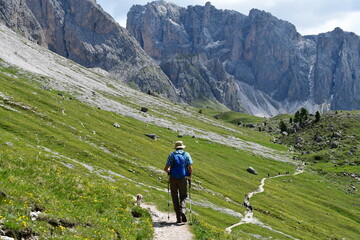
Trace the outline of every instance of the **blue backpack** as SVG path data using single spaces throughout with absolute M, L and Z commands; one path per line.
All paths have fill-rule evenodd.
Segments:
M 185 159 L 185 155 L 184 157 L 185 152 L 181 153 L 175 153 L 173 156 L 173 160 L 171 163 L 171 169 L 170 174 L 173 178 L 178 179 L 185 178 L 183 177 L 187 176 L 187 165 Z

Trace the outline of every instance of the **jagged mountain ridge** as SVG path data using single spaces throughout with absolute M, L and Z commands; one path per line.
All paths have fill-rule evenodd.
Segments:
M 172 100 L 178 100 L 177 95 L 172 84 L 156 63 L 144 52 L 133 37 L 123 28 L 93 0 L 0 0 L 0 21 L 12 29 L 21 33 L 29 39 L 51 50 L 60 55 L 70 59 L 86 67 L 92 68 L 99 67 L 110 72 L 119 80 L 127 83 L 132 82 L 138 85 L 142 91 L 149 91 L 158 92 L 165 95 Z
M 184 8 L 162 1 L 154 2 L 144 6 L 134 6 L 129 13 L 128 28 L 148 54 L 144 52 L 134 38 L 97 5 L 95 0 L 0 0 L 0 21 L 35 42 L 86 67 L 100 67 L 112 73 L 120 82 L 135 83 L 141 90 L 161 93 L 173 100 L 182 100 L 197 106 L 205 106 L 212 102 L 224 105 L 234 110 L 262 116 L 267 116 L 296 111 L 301 107 L 306 107 L 312 112 L 318 110 L 322 112 L 332 109 L 359 109 L 359 36 L 345 32 L 339 29 L 316 36 L 301 36 L 292 24 L 278 19 L 268 13 L 253 9 L 248 16 L 233 11 L 217 9 L 209 3 L 204 6 L 191 6 Z M 160 67 L 148 56 L 149 55 L 159 63 Z
M 127 28 L 148 54 L 159 62 L 162 69 L 181 92 L 181 97 L 188 102 L 195 102 L 199 99 L 214 99 L 234 110 L 247 112 L 256 115 L 268 116 L 288 112 L 293 113 L 301 107 L 307 107 L 311 112 L 343 109 L 347 110 L 360 109 L 359 76 L 359 36 L 337 28 L 333 31 L 315 36 L 301 36 L 291 23 L 278 19 L 269 13 L 254 9 L 247 16 L 235 11 L 218 10 L 208 2 L 205 6 L 189 6 L 185 8 L 163 1 L 155 1 L 144 6 L 134 5 L 128 13 Z

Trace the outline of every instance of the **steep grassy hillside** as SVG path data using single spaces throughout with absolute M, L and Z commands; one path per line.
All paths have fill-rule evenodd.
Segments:
M 95 236 L 107 239 L 121 236 L 127 239 L 141 239 L 151 235 L 149 215 L 133 206 L 131 197 L 137 193 L 143 193 L 145 200 L 154 202 L 163 209 L 167 207 L 166 184 L 166 176 L 161 172 L 166 158 L 178 136 L 177 132 L 116 114 L 83 104 L 70 95 L 46 88 L 36 81 L 43 78 L 26 73 L 19 73 L 13 68 L 2 68 L 1 77 L 2 88 L 1 93 L 1 190 L 6 196 L 2 198 L 1 213 L 2 229 L 7 235 L 16 236 L 38 235 L 45 239 L 51 236 L 67 238 L 71 235 L 83 238 Z M 202 182 L 198 188 L 194 188 L 194 200 L 204 202 L 204 207 L 194 207 L 194 211 L 203 213 L 203 218 L 216 224 L 217 215 L 222 215 L 229 223 L 223 222 L 221 228 L 237 219 L 214 211 L 206 211 L 207 205 L 216 204 L 241 212 L 241 197 L 248 191 L 256 187 L 258 176 L 250 175 L 244 179 L 248 165 L 274 172 L 278 169 L 291 170 L 292 165 L 264 159 L 250 153 L 201 139 L 184 136 L 183 139 L 189 147 L 196 164 L 195 179 Z M 31 221 L 30 214 L 40 210 L 43 214 L 35 221 Z M 160 136 L 157 142 L 146 136 L 146 132 Z M 234 181 L 243 183 L 241 188 L 236 184 L 223 188 Z M 134 211 L 144 213 L 141 218 L 134 217 Z M 225 196 L 234 199 L 234 203 L 226 203 Z M 201 125 L 201 121 L 186 119 L 197 124 Z M 223 161 L 227 161 L 227 168 L 222 168 Z M 273 166 L 269 169 L 266 162 L 271 162 Z M 114 123 L 118 123 L 121 128 L 115 128 Z M 222 134 L 226 130 L 217 130 Z
M 59 57 L 27 42 L 23 47 L 16 39 L 7 40 L 0 30 L 0 36 L 17 48 L 14 63 L 24 61 L 19 68 L 0 60 L 0 64 L 0 234 L 18 239 L 36 236 L 41 239 L 152 239 L 152 226 L 149 213 L 135 206 L 133 198 L 137 193 L 143 194 L 146 202 L 156 204 L 162 211 L 167 211 L 167 177 L 162 170 L 175 141 L 180 139 L 184 141 L 194 160 L 194 176 L 192 192 L 192 206 L 194 221 L 192 229 L 198 239 L 256 239 L 260 238 L 293 239 L 356 239 L 360 230 L 358 196 L 357 190 L 350 193 L 339 185 L 354 180 L 350 176 L 344 180 L 339 176 L 337 182 L 308 164 L 304 173 L 294 175 L 296 166 L 302 161 L 294 161 L 286 146 L 272 143 L 273 136 L 265 132 L 239 126 L 209 117 L 193 108 L 169 102 L 156 96 L 147 95 L 125 87 L 118 82 L 93 70 L 89 70 Z M 244 224 L 233 228 L 231 234 L 225 233 L 225 228 L 241 221 L 246 210 L 243 205 L 244 195 L 259 188 L 261 178 L 287 173 L 287 175 L 266 180 L 265 192 L 254 195 L 251 199 L 255 220 L 253 224 Z M 21 68 L 34 69 L 45 74 L 29 73 Z M 246 170 L 251 165 L 259 174 L 252 175 Z M 156 141 L 145 134 L 154 134 L 158 137 Z M 140 111 L 141 107 L 148 107 L 149 111 L 145 113 Z M 9 54 L 0 56 L 10 61 Z M 359 189 L 358 182 L 354 182 L 354 188 Z M 8 54 L 9 48 L 0 48 Z

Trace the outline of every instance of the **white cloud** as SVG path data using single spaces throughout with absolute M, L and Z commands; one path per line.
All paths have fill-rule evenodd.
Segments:
M 265 0 L 267 1 L 261 0 L 251 0 L 253 1 L 245 0 L 214 0 L 210 2 L 216 6 L 239 6 L 243 5 L 248 6 L 263 6 L 267 8 L 269 7 L 273 7 L 283 3 L 291 3 L 295 1 L 296 0 Z
M 359 22 L 360 16 L 360 11 L 356 11 L 352 12 L 340 13 L 336 15 L 322 23 L 315 25 L 311 27 L 306 27 L 302 29 L 300 28 L 298 29 L 301 34 L 304 35 L 316 34 L 325 32 L 332 31 L 334 28 L 339 27 L 345 31 L 352 32 L 353 32 L 359 35 L 360 33 L 360 26 L 358 22 Z

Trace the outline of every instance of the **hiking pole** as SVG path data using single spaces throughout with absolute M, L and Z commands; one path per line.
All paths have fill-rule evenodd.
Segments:
M 170 218 L 169 214 L 170 210 L 170 178 L 168 178 L 168 222 Z
M 191 181 L 192 180 L 188 179 L 189 190 L 189 194 L 190 208 L 190 224 L 192 224 L 192 210 L 191 205 L 192 207 L 191 194 Z

